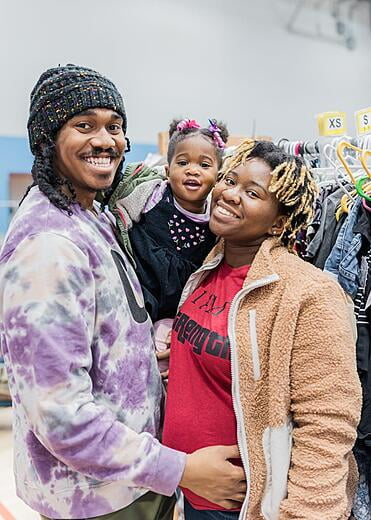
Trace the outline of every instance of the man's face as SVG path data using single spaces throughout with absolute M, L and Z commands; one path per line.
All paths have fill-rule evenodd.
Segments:
M 93 201 L 97 191 L 104 190 L 110 187 L 114 179 L 115 174 L 124 154 L 126 141 L 123 129 L 123 121 L 121 116 L 111 109 L 95 108 L 84 111 L 67 121 L 58 133 L 56 140 L 56 152 L 54 165 L 59 175 L 71 181 L 77 195 L 77 200 L 84 205 Z

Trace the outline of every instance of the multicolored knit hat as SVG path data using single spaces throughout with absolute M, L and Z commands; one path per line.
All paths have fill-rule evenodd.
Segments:
M 31 93 L 31 99 L 29 119 L 27 124 L 29 136 L 30 147 L 33 154 L 37 152 L 39 145 L 49 139 L 54 139 L 57 132 L 69 119 L 81 112 L 90 108 L 108 108 L 114 110 L 122 116 L 124 133 L 126 132 L 127 122 L 123 99 L 115 86 L 111 81 L 92 69 L 70 64 L 49 69 L 42 74 Z

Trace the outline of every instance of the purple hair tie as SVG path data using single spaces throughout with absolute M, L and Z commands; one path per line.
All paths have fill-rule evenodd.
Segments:
M 177 125 L 177 131 L 181 131 L 180 132 L 186 129 L 190 129 L 194 128 L 197 129 L 201 128 L 199 124 L 194 120 L 186 119 L 182 119 Z
M 217 126 L 216 121 L 215 119 L 209 119 L 210 126 L 209 124 L 208 130 L 212 133 L 214 142 L 218 148 L 223 149 L 227 146 L 226 145 L 222 139 L 221 136 L 221 131 L 219 127 Z

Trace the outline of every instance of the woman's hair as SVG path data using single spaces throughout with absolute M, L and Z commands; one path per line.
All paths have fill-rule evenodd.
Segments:
M 279 147 L 268 141 L 262 141 L 246 140 L 237 147 L 232 156 L 227 158 L 224 162 L 220 177 L 223 178 L 235 168 L 253 158 L 263 160 L 272 169 L 272 179 L 269 186 L 270 192 L 274 194 L 280 203 L 284 214 L 288 217 L 282 233 L 279 237 L 281 243 L 287 247 L 289 251 L 293 251 L 296 239 L 299 232 L 307 227 L 312 220 L 315 200 L 318 191 L 317 186 L 311 173 L 301 158 L 286 154 Z
M 49 139 L 44 144 L 40 145 L 35 153 L 35 157 L 31 172 L 32 173 L 33 183 L 27 189 L 20 203 L 21 204 L 33 186 L 38 186 L 41 192 L 45 194 L 52 204 L 58 208 L 65 211 L 70 215 L 72 214 L 70 204 L 76 201 L 76 193 L 71 182 L 67 179 L 63 180 L 57 173 L 54 168 L 55 148 L 55 144 L 53 140 Z M 104 192 L 104 196 L 103 207 L 107 202 L 110 195 L 122 177 L 122 169 L 124 160 L 122 160 L 116 172 L 112 186 L 108 190 Z M 69 196 L 64 193 L 62 189 L 63 186 L 67 186 L 71 195 Z
M 169 129 L 169 140 L 167 156 L 168 165 L 170 164 L 175 152 L 176 146 L 189 137 L 200 135 L 204 136 L 209 139 L 211 144 L 214 146 L 218 163 L 218 169 L 221 167 L 225 145 L 228 139 L 229 133 L 225 124 L 214 120 L 210 120 L 210 127 L 201 128 L 194 120 L 178 120 L 174 119 L 171 123 Z

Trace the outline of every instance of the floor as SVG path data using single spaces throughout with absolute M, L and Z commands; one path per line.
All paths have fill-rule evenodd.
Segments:
M 12 410 L 9 406 L 8 408 L 0 408 L 0 520 L 40 520 L 40 516 L 24 504 L 16 495 L 12 467 L 12 434 L 11 430 L 12 414 Z

